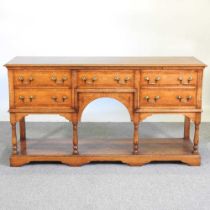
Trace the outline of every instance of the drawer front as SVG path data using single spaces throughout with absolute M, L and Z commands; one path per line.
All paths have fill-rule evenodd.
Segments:
M 196 104 L 196 90 L 194 89 L 188 90 L 190 89 L 175 89 L 171 88 L 167 89 L 155 89 L 149 88 L 151 89 L 143 89 L 141 90 L 140 99 L 140 106 L 145 107 L 154 107 L 177 106 L 195 106 Z
M 15 87 L 40 87 L 45 86 L 59 87 L 59 86 L 63 87 L 67 86 L 70 87 L 71 85 L 71 72 L 67 70 L 61 70 L 56 71 L 48 70 L 16 70 L 14 74 L 14 81 Z
M 26 90 L 20 89 L 16 89 L 15 92 L 15 103 L 16 107 L 46 107 L 50 106 L 67 107 L 71 106 L 71 89 L 25 89 Z
M 191 86 L 191 85 L 195 86 L 197 83 L 197 72 L 188 70 L 184 71 L 166 70 L 154 70 L 156 71 L 149 70 L 145 70 L 147 71 L 142 71 L 141 76 L 141 85 L 151 86 L 158 85 L 172 85 L 187 86 Z
M 133 71 L 129 71 L 123 70 L 124 71 L 119 71 L 113 70 L 115 71 L 110 70 L 104 71 L 93 71 L 89 70 L 91 71 L 79 71 L 78 74 L 78 86 L 81 88 L 99 87 L 103 87 L 107 88 L 112 87 L 133 87 L 134 83 L 134 76 Z

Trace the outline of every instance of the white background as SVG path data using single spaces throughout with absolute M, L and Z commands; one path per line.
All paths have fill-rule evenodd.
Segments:
M 52 55 L 55 56 L 195 56 L 207 64 L 210 64 L 210 0 L 73 0 L 0 0 L 0 100 L 0 120 L 9 120 L 8 111 L 8 93 L 7 74 L 6 70 L 2 65 L 15 56 L 27 55 L 38 56 Z M 97 101 L 89 106 L 82 117 L 87 121 L 125 121 L 129 120 L 128 113 L 122 105 L 112 100 Z M 210 121 L 210 73 L 208 67 L 205 72 L 204 81 L 203 108 L 203 121 Z M 175 121 L 182 118 L 168 116 L 163 118 L 156 117 L 151 119 L 158 121 Z M 36 118 L 29 118 L 32 120 L 42 120 L 41 115 Z M 47 118 L 47 120 L 57 120 L 61 118 Z

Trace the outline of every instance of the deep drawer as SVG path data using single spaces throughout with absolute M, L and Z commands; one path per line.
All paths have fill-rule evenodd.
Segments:
M 158 89 L 146 88 L 141 90 L 140 99 L 140 106 L 143 107 L 160 107 L 175 106 L 195 106 L 196 104 L 196 93 L 195 89 L 177 89 L 179 88 Z
M 26 90 L 20 89 L 16 89 L 15 92 L 15 103 L 16 107 L 48 107 L 49 105 L 49 108 L 53 106 L 63 107 L 67 107 L 71 106 L 71 89 L 58 89 L 60 90 L 54 89 L 24 89 Z

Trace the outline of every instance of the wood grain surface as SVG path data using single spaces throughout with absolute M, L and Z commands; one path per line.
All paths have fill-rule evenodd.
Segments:
M 194 57 L 51 57 L 29 57 L 31 56 L 25 57 L 23 57 L 19 56 L 21 57 L 16 57 L 4 65 L 7 66 L 44 66 L 54 66 L 58 65 L 61 66 L 192 66 L 205 67 L 206 65 Z

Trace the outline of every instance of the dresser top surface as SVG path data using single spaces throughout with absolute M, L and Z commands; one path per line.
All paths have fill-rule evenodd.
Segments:
M 44 57 L 32 56 L 19 56 L 14 58 L 4 65 L 7 67 L 24 66 L 188 66 L 205 67 L 206 65 L 205 64 L 194 57 L 56 57 L 52 56 L 48 57 L 42 56 Z

